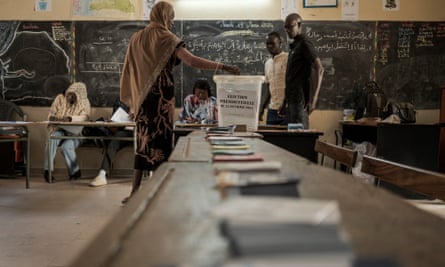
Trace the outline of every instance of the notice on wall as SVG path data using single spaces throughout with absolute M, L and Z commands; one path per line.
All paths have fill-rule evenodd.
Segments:
M 400 0 L 382 0 L 382 5 L 383 11 L 399 11 L 400 5 Z
M 52 10 L 52 0 L 35 0 L 35 11 L 38 12 L 48 12 Z
M 149 20 L 150 16 L 150 13 L 152 8 L 156 2 L 156 0 L 143 0 L 142 3 L 142 19 L 147 20 Z
M 348 20 L 353 21 L 358 20 L 359 16 L 359 0 L 345 0 L 343 1 L 342 2 L 342 19 L 344 20 Z
M 134 18 L 136 13 L 136 9 L 135 5 L 132 0 L 117 0 L 113 1 L 105 0 L 72 0 L 72 16 L 91 16 L 113 18 Z
M 298 13 L 298 4 L 297 0 L 281 0 L 281 17 L 283 20 L 287 17 L 286 16 L 292 13 Z

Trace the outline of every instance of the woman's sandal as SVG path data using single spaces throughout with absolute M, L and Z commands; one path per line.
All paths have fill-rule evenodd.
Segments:
M 129 200 L 131 196 L 132 195 L 129 196 L 124 198 L 121 202 L 122 204 L 126 204 Z

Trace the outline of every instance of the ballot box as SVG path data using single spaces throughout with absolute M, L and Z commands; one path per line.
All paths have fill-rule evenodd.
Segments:
M 215 75 L 213 78 L 216 84 L 217 89 L 218 117 L 218 126 L 241 125 L 245 125 L 248 131 L 256 131 L 258 127 L 258 122 L 262 83 L 263 83 L 266 77 L 259 75 L 242 75 L 238 76 L 232 75 Z

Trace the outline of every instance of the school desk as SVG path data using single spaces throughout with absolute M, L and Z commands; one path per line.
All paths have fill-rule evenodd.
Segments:
M 0 142 L 21 142 L 25 144 L 25 160 L 24 158 L 26 169 L 26 180 L 25 184 L 26 188 L 29 188 L 30 164 L 30 134 L 27 127 L 33 122 L 11 121 L 0 121 L 0 128 L 8 128 L 8 127 L 21 130 L 21 135 L 11 135 L 13 136 L 4 135 L 0 137 Z
M 72 122 L 46 121 L 45 123 L 49 126 L 54 126 L 48 134 L 48 144 L 51 144 L 51 140 L 61 139 L 62 140 L 67 139 L 90 140 L 101 140 L 99 141 L 111 140 L 132 141 L 136 150 L 136 130 L 133 137 L 127 137 L 105 136 L 84 136 L 80 134 L 67 135 L 61 136 L 57 136 L 53 135 L 55 129 L 62 127 L 70 127 L 67 129 L 80 130 L 84 127 L 107 127 L 111 128 L 118 127 L 135 127 L 135 122 L 102 122 L 96 121 L 92 122 L 88 121 L 79 122 L 81 121 Z M 51 160 L 49 152 L 48 155 L 48 164 L 49 178 L 50 184 L 52 181 L 52 173 L 53 163 Z

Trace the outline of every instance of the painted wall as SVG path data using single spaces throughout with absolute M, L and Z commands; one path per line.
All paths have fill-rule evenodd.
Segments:
M 268 19 L 275 20 L 281 18 L 281 1 L 277 0 L 170 0 L 175 6 L 177 19 L 198 20 L 203 19 Z M 382 0 L 360 0 L 359 20 L 391 20 L 428 21 L 445 21 L 445 1 L 429 0 L 401 0 L 400 11 L 382 12 Z M 0 20 L 119 20 L 140 19 L 142 12 L 140 8 L 137 9 L 134 17 L 119 18 L 105 17 L 94 18 L 90 17 L 72 17 L 72 1 L 60 0 L 52 0 L 52 12 L 34 12 L 34 0 L 0 0 Z M 334 130 L 339 128 L 338 122 L 342 117 L 341 111 L 323 111 L 314 111 L 310 118 L 311 128 L 315 128 L 325 133 L 322 138 L 332 142 L 335 140 Z M 35 171 L 42 171 L 43 164 L 44 146 L 46 139 L 46 126 L 36 126 L 31 128 L 32 144 L 31 168 Z M 307 20 L 341 20 L 341 8 L 303 8 L 302 1 L 298 1 L 298 12 Z M 100 149 L 79 152 L 79 158 L 82 169 L 97 169 L 100 164 Z M 434 123 L 439 121 L 439 110 L 420 110 L 417 115 L 418 123 Z M 47 108 L 23 107 L 30 121 L 41 121 L 47 118 Z M 109 114 L 111 108 L 93 108 L 92 119 Z M 115 168 L 132 168 L 131 157 L 122 157 Z M 56 159 L 56 168 L 65 169 L 64 160 L 59 155 Z M 138 8 L 142 0 L 132 0 Z M 87 152 L 89 157 L 82 156 Z M 340 6 L 343 0 L 338 0 Z M 97 153 L 93 158 L 92 153 Z
M 272 19 L 281 19 L 281 0 L 167 0 L 175 5 L 177 19 Z M 445 7 L 445 1 L 431 0 L 401 0 L 399 11 L 388 12 L 382 11 L 382 0 L 359 0 L 359 15 L 360 20 L 418 20 L 439 21 L 445 19 L 445 15 L 443 11 Z M 117 18 L 104 17 L 100 18 L 82 17 L 72 17 L 72 1 L 56 0 L 52 0 L 52 12 L 34 12 L 34 6 L 35 0 L 0 0 L 0 19 L 5 20 L 13 20 L 17 19 L 44 20 L 118 20 L 139 19 L 142 13 L 141 6 L 142 0 L 130 0 L 136 5 L 136 10 L 134 18 L 130 17 L 124 18 Z M 295 0 L 298 4 L 298 11 L 306 20 L 337 20 L 341 19 L 341 4 L 343 0 L 338 0 L 338 4 L 339 8 L 303 8 L 302 0 Z

